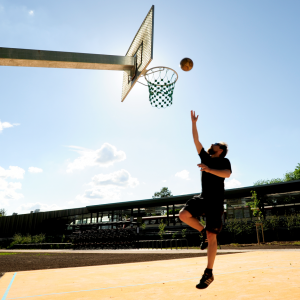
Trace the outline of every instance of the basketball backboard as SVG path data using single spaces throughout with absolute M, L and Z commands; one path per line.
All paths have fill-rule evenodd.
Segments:
M 0 66 L 38 67 L 49 68 L 61 68 L 84 69 L 109 70 L 114 70 L 123 71 L 123 77 L 121 102 L 123 102 L 130 91 L 153 59 L 153 40 L 154 18 L 154 4 L 147 15 L 135 36 L 125 56 L 108 55 L 83 53 L 37 50 L 0 47 Z
M 132 77 L 129 71 L 124 71 L 123 74 L 122 92 L 121 101 L 123 102 L 126 97 L 147 67 L 153 59 L 153 42 L 154 20 L 154 5 L 153 5 L 147 15 L 135 36 L 125 56 L 135 57 L 135 65 L 136 65 L 134 73 Z

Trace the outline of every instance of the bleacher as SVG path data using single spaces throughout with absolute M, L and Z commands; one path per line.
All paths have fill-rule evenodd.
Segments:
M 136 235 L 135 230 L 131 229 L 96 229 L 98 230 L 93 230 L 77 231 L 73 232 L 70 237 L 73 242 L 73 249 L 79 250 L 80 249 L 84 250 L 89 249 L 127 249 L 136 247 Z

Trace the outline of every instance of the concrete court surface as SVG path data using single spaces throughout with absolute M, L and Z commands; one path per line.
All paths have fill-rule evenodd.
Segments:
M 217 256 L 214 271 L 215 280 L 206 290 L 199 290 L 195 288 L 201 276 L 206 265 L 206 257 L 193 258 L 148 262 L 86 267 L 7 273 L 0 279 L 0 300 L 21 299 L 79 299 L 110 299 L 135 300 L 152 299 L 158 300 L 185 299 L 222 299 L 226 300 L 247 299 L 286 299 L 293 300 L 300 299 L 300 251 L 280 251 L 257 251 Z

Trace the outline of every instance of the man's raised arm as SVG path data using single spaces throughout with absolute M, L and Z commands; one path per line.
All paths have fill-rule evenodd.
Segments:
M 195 111 L 191 111 L 192 128 L 192 131 L 194 142 L 198 153 L 199 155 L 203 147 L 199 140 L 197 128 L 196 123 L 198 119 L 198 114 L 196 118 L 195 113 Z

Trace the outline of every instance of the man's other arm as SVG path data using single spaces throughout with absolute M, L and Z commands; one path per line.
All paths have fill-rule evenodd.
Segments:
M 208 172 L 206 169 L 205 171 L 212 174 L 217 176 L 220 177 L 225 178 L 229 178 L 231 174 L 231 171 L 227 169 L 222 170 L 212 169 L 209 168 Z
M 200 170 L 209 173 L 210 173 L 219 177 L 225 178 L 229 178 L 231 175 L 231 170 L 227 169 L 220 170 L 216 169 L 212 169 L 206 166 L 205 164 L 201 163 L 196 165 L 202 169 Z

